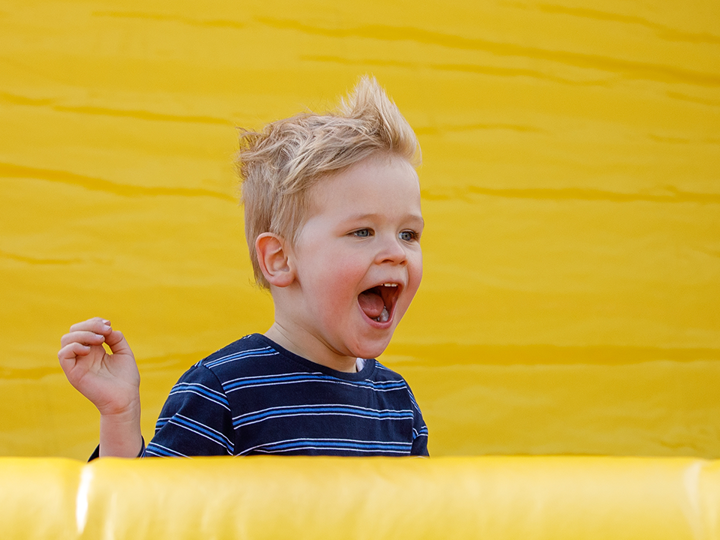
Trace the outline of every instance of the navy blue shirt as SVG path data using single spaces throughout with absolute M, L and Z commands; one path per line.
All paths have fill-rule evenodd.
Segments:
M 144 456 L 193 456 L 270 454 L 289 455 L 378 456 L 427 455 L 428 430 L 410 389 L 404 379 L 375 360 L 366 360 L 363 369 L 356 373 L 340 372 L 315 363 L 289 352 L 262 335 L 254 334 L 245 337 L 212 354 L 189 369 L 172 389 L 157 422 L 155 436 L 144 451 Z

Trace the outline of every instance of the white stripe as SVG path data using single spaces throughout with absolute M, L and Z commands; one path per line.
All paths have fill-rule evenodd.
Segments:
M 198 424 L 203 427 L 212 432 L 220 436 L 227 442 L 230 447 L 234 446 L 231 440 L 227 437 L 221 432 L 205 424 L 204 423 L 178 413 L 173 416 L 186 420 L 191 423 Z
M 209 361 L 209 363 L 222 360 L 232 357 L 236 357 L 241 354 L 259 352 L 264 351 L 268 351 L 272 350 L 269 346 L 259 348 L 251 349 L 246 349 L 240 350 L 224 356 Z
M 223 435 L 215 430 L 204 424 L 202 426 L 215 433 L 217 433 L 222 436 L 222 438 L 229 442 L 227 446 L 205 434 L 192 428 L 191 426 L 187 426 L 170 419 L 167 424 L 172 424 L 178 427 L 183 428 L 197 435 L 205 438 L 217 444 L 225 449 L 228 453 L 232 453 L 232 450 L 230 450 L 234 445 Z M 182 416 L 178 414 L 177 416 L 183 418 L 187 418 Z
M 204 389 L 211 393 L 216 395 L 219 397 L 224 398 L 226 397 L 223 392 L 221 392 L 200 383 L 178 382 L 173 388 L 173 390 L 181 386 L 188 386 L 199 387 Z
M 269 354 L 262 354 L 244 355 L 240 357 L 234 358 L 229 358 L 225 360 L 216 360 L 206 363 L 205 365 L 208 369 L 212 369 L 221 365 L 237 361 L 245 360 L 251 358 L 258 358 L 274 356 L 278 355 L 277 351 Z
M 223 403 L 217 400 L 215 400 L 208 396 L 200 392 L 195 391 L 190 389 L 184 389 L 186 390 L 179 389 L 181 390 L 175 390 L 171 391 L 169 395 L 176 395 L 182 393 L 191 393 L 199 396 L 213 403 L 221 406 L 228 411 L 230 411 L 229 407 Z
M 270 420 L 282 418 L 300 417 L 307 416 L 343 416 L 359 418 L 376 421 L 407 421 L 413 419 L 410 417 L 396 417 L 380 418 L 364 416 L 359 414 L 355 414 L 334 412 L 309 412 L 303 413 L 284 414 L 262 418 L 239 425 L 234 427 L 235 430 L 260 423 Z
M 371 412 L 376 413 L 402 413 L 409 414 L 411 418 L 413 411 L 410 409 L 380 409 L 382 410 L 352 405 L 335 403 L 333 404 L 329 404 L 291 405 L 271 407 L 258 410 L 234 417 L 233 420 L 234 421 L 247 417 L 272 411 L 281 410 L 300 407 L 313 409 L 314 408 L 339 407 Z
M 263 349 L 257 349 L 242 351 L 216 359 L 204 362 L 207 368 L 211 368 L 231 362 L 239 360 L 244 360 L 250 358 L 254 358 L 279 355 L 279 353 L 269 348 L 265 348 Z M 249 352 L 255 352 L 259 354 L 245 354 Z
M 294 372 L 289 372 L 241 377 L 225 381 L 225 384 L 235 383 L 242 381 L 250 381 L 259 379 L 276 378 L 300 376 L 308 376 L 317 377 L 323 380 L 327 380 L 329 378 L 334 382 L 346 382 L 351 383 L 354 381 L 349 381 L 326 374 L 322 372 L 302 371 L 298 371 Z M 367 378 L 356 382 L 363 382 L 372 385 L 378 385 L 404 383 L 403 378 L 375 381 Z
M 167 422 L 171 417 L 159 417 L 156 422 L 155 433 L 156 435 L 160 429 L 162 429 Z M 164 421 L 163 426 L 159 427 L 158 428 L 158 423 L 159 425 L 161 421 Z
M 322 439 L 294 438 L 296 439 L 290 439 L 261 444 L 244 450 L 239 455 L 252 451 L 265 446 L 270 446 L 302 441 L 313 442 L 341 442 L 361 445 L 362 444 L 392 445 L 412 447 L 412 443 L 381 441 L 373 441 L 349 439 L 328 438 Z M 377 449 L 370 449 L 369 451 L 377 451 Z M 312 447 L 315 448 L 324 448 L 322 447 Z M 398 452 L 402 453 L 402 451 L 394 451 Z
M 145 453 L 151 453 L 157 457 L 167 457 L 167 456 L 159 454 L 152 452 L 151 445 L 153 445 L 163 449 L 179 457 L 190 457 L 177 451 L 151 441 L 150 445 L 145 449 Z
M 256 451 L 259 453 L 271 454 L 284 453 L 294 451 L 311 449 L 325 451 L 343 451 L 363 453 L 379 453 L 377 452 L 396 454 L 404 455 L 408 452 L 400 450 L 378 449 L 345 448 L 335 448 L 323 446 L 324 447 L 306 446 L 296 447 L 278 450 L 264 450 L 260 449 Z
M 271 386 L 291 384 L 316 383 L 323 383 L 340 384 L 375 392 L 405 391 L 406 385 L 390 388 L 380 388 L 376 386 L 377 382 L 372 382 L 372 385 L 361 385 L 340 379 L 334 379 L 330 380 L 317 378 L 319 379 L 283 381 L 274 381 L 263 383 L 245 385 L 230 389 L 225 390 L 226 394 L 241 390 Z M 236 382 L 244 379 L 234 379 L 223 384 L 223 386 L 230 383 Z M 399 381 L 387 381 L 398 383 Z

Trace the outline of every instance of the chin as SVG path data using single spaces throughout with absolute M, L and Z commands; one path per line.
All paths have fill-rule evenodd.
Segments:
M 359 358 L 368 359 L 375 359 L 383 353 L 389 345 L 390 341 L 390 337 L 386 339 L 378 340 L 367 340 L 359 344 L 353 351 L 353 355 Z

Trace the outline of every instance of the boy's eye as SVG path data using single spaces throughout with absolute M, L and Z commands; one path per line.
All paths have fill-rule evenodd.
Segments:
M 409 242 L 414 241 L 419 239 L 419 236 L 415 231 L 409 230 L 405 231 L 403 231 L 399 233 L 399 237 L 401 240 Z
M 372 230 L 370 229 L 361 229 L 354 231 L 352 234 L 357 237 L 368 237 L 372 236 Z

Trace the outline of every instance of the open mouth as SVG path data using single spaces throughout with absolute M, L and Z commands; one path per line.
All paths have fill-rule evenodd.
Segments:
M 362 292 L 358 297 L 358 302 L 362 310 L 368 318 L 380 323 L 384 323 L 390 320 L 396 300 L 398 296 L 400 289 L 397 283 L 386 283 L 370 288 Z

